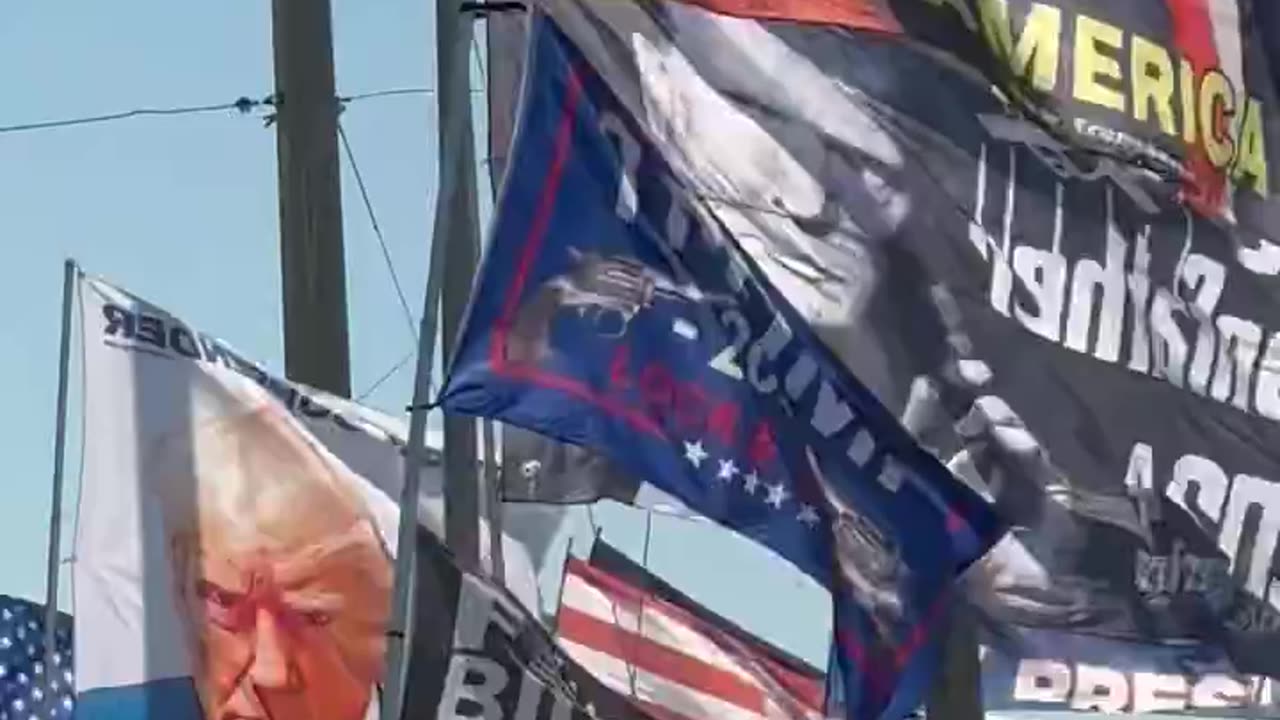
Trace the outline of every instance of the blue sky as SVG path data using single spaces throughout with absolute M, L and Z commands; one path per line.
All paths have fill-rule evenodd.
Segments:
M 8 461 L 4 478 L 0 592 L 42 599 L 50 495 L 62 261 L 73 256 L 86 268 L 221 336 L 277 373 L 283 369 L 280 318 L 275 133 L 258 119 L 230 113 L 141 119 L 99 125 L 0 135 L 0 298 L 0 376 L 8 410 L 0 420 Z M 56 1 L 8 3 L 0 30 L 0 126 L 149 107 L 201 105 L 272 93 L 269 2 L 174 3 L 151 0 L 74 4 Z M 706 603 L 815 663 L 825 658 L 828 605 L 790 570 L 741 539 L 675 518 L 654 519 L 649 566 Z M 436 173 L 434 98 L 414 95 L 356 102 L 342 116 L 412 310 L 418 313 L 424 291 Z M 434 5 L 428 0 L 333 0 L 338 92 L 347 95 L 381 89 L 434 86 Z M 415 348 L 350 172 L 344 167 L 343 188 L 354 387 L 359 393 Z M 606 505 L 595 513 L 607 540 L 639 558 L 645 524 L 642 512 Z M 369 404 L 392 413 L 406 405 L 411 393 L 411 361 L 368 399 Z M 79 438 L 72 423 L 68 460 L 68 498 L 73 497 Z M 576 513 L 575 548 L 584 552 L 590 536 L 584 513 Z M 63 555 L 69 556 L 72 503 L 68 503 Z M 71 418 L 79 411 L 73 386 Z M 63 606 L 69 596 L 63 572 Z

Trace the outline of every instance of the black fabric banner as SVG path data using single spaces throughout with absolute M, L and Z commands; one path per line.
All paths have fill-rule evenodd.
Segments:
M 679 234 L 697 212 L 713 215 L 887 408 L 956 474 L 984 493 L 1017 528 L 966 579 L 992 630 L 1013 643 L 1034 628 L 1065 652 L 1078 637 L 1080 658 L 1129 653 L 1128 700 L 1100 703 L 1110 709 L 1197 707 L 1195 674 L 1174 672 L 1184 660 L 1219 671 L 1280 676 L 1280 372 L 1280 101 L 1277 97 L 1277 12 L 1269 2 L 1046 0 L 890 2 L 905 27 L 901 33 L 860 33 L 809 24 L 729 18 L 675 1 L 640 7 L 582 0 L 545 0 L 551 11 L 638 118 L 676 172 L 669 190 L 655 184 L 634 190 L 641 202 L 672 203 L 665 231 Z M 993 90 L 991 78 L 944 59 L 989 54 L 990 48 L 944 48 L 955 35 L 928 31 L 931 16 L 944 28 L 972 20 L 984 38 L 1009 38 L 1003 62 L 1026 83 L 1019 103 Z M 1139 688 L 1146 655 L 1182 647 L 1155 671 L 1172 691 Z M 1065 685 L 1069 702 L 1095 703 L 1087 673 Z
M 557 442 L 546 437 L 515 426 L 503 425 L 503 461 L 501 469 L 501 484 L 502 500 L 509 502 L 529 502 L 555 504 L 570 504 L 587 503 L 606 498 L 629 504 L 635 500 L 640 484 L 607 458 L 581 447 Z
M 586 720 L 597 717 L 612 720 L 645 720 L 649 717 L 624 698 L 603 686 L 564 654 L 547 630 L 507 591 L 486 578 L 461 570 L 450 552 L 431 532 L 418 530 L 413 629 L 408 666 L 403 720 L 436 720 L 483 717 L 487 720 Z

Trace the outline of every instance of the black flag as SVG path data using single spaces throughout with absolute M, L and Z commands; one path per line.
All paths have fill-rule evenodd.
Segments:
M 414 622 L 402 720 L 433 720 L 460 717 L 531 720 L 585 720 L 598 717 L 613 720 L 645 720 L 649 717 L 623 697 L 607 689 L 563 653 L 546 629 L 507 591 L 488 579 L 462 570 L 446 547 L 429 531 L 418 529 Z
M 633 504 L 641 484 L 600 454 L 578 446 L 559 442 L 542 435 L 507 424 L 503 429 L 502 496 L 506 502 L 530 502 L 554 504 L 571 504 L 588 503 L 603 499 L 610 499 Z

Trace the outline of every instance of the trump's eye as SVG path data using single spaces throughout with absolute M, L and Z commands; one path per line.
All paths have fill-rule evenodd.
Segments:
M 205 580 L 199 580 L 196 584 L 196 592 L 197 596 L 222 608 L 232 608 L 244 598 L 243 594 L 227 590 Z
M 309 610 L 301 613 L 303 619 L 309 624 L 315 626 L 323 626 L 329 624 L 333 618 L 331 614 L 322 610 Z

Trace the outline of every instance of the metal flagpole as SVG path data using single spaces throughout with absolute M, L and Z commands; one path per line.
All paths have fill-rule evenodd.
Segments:
M 58 614 L 58 595 L 60 568 L 60 545 L 68 385 L 71 333 L 74 291 L 80 271 L 74 259 L 66 259 L 64 266 L 64 276 L 59 373 L 56 407 L 56 424 L 55 428 L 53 480 L 48 548 L 45 617 L 44 660 L 47 673 L 55 667 L 53 660 L 56 644 L 56 629 Z
M 420 493 L 421 475 L 426 463 L 425 440 L 429 398 L 431 393 L 432 375 L 443 250 L 433 243 L 423 314 L 420 323 L 420 339 L 416 368 L 412 410 L 404 460 L 404 476 L 400 501 L 398 534 L 392 602 L 392 614 L 387 636 L 384 691 L 382 697 L 381 720 L 399 720 L 404 689 L 404 675 L 408 644 L 410 612 L 416 558 L 417 500 Z
M 441 174 L 433 242 L 446 242 L 446 265 L 441 298 L 442 354 L 447 363 L 452 356 L 467 308 L 480 252 L 475 140 L 472 125 L 471 69 L 470 54 L 474 15 L 457 0 L 437 0 L 438 59 L 438 117 L 442 118 L 440 146 Z M 445 541 L 465 571 L 479 571 L 479 528 L 480 504 L 476 421 L 473 417 L 445 415 L 443 452 Z
M 392 615 L 388 632 L 385 674 L 385 688 L 382 698 L 381 720 L 399 720 L 404 692 L 405 670 L 409 637 L 416 554 L 417 509 L 422 473 L 427 463 L 425 440 L 431 393 L 442 276 L 445 264 L 445 244 L 441 239 L 432 243 L 423 312 L 420 321 L 418 351 L 409 430 L 405 449 L 403 485 L 400 499 L 398 535 L 392 602 Z
M 503 532 L 503 504 L 500 486 L 501 481 L 498 467 L 495 422 L 485 419 L 482 423 L 482 441 L 484 448 L 483 469 L 484 467 L 485 511 L 488 525 L 489 557 L 489 573 L 496 582 L 505 585 L 505 567 L 502 542 Z
M 475 255 L 474 152 L 471 148 L 469 35 L 471 16 L 462 12 L 459 0 L 437 0 L 437 86 L 439 154 L 439 175 L 428 280 L 421 323 L 409 431 L 405 453 L 391 617 L 387 640 L 385 687 L 381 700 L 381 720 L 401 720 L 407 667 L 413 629 L 411 609 L 415 591 L 417 509 L 422 473 L 426 465 L 425 442 L 427 417 L 431 408 L 433 371 L 439 315 L 447 277 L 455 278 L 448 289 L 455 296 L 462 281 L 458 274 L 467 273 L 463 290 L 468 292 L 474 267 L 459 267 L 456 261 L 459 250 Z M 471 469 L 470 539 L 472 548 L 477 538 L 475 503 L 476 452 L 473 428 L 470 447 L 458 448 L 446 426 L 445 501 L 446 542 L 457 553 L 449 528 L 463 526 L 465 519 L 457 517 L 465 503 L 455 503 L 457 491 L 466 489 L 466 472 L 454 478 L 450 452 L 455 459 L 459 448 L 465 452 Z M 454 297 L 449 311 L 461 304 Z M 447 334 L 455 323 L 450 321 L 444 329 Z

